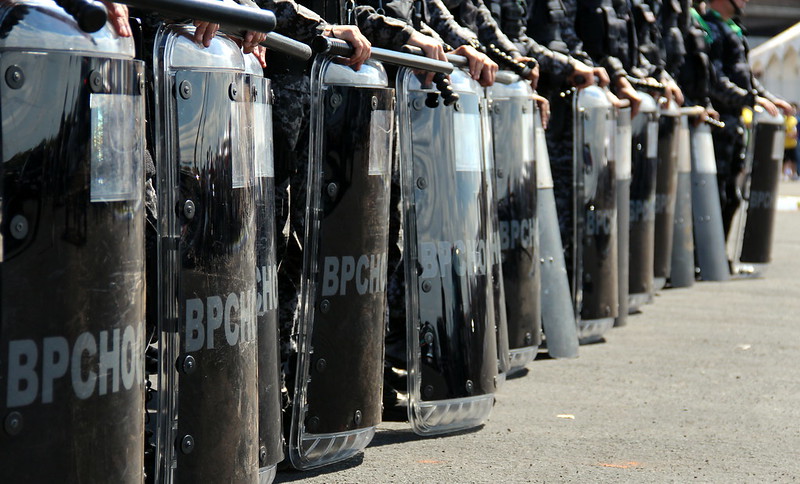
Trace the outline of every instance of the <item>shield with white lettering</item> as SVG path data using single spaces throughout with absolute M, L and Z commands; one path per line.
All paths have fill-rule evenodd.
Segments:
M 656 179 L 654 233 L 654 290 L 662 289 L 670 276 L 676 199 L 677 193 L 679 144 L 680 110 L 674 102 L 670 101 L 667 106 L 659 106 L 658 149 Z
M 160 372 L 149 382 L 155 393 L 154 435 L 158 451 L 154 481 L 199 482 L 252 482 L 257 478 L 259 446 L 258 422 L 257 293 L 256 223 L 253 139 L 247 132 L 252 126 L 254 92 L 245 83 L 245 63 L 240 48 L 228 38 L 218 34 L 207 49 L 197 45 L 192 38 L 194 27 L 171 25 L 160 28 L 155 39 L 154 65 L 156 118 L 154 131 L 160 135 L 155 144 L 157 170 L 159 174 L 158 193 L 160 241 L 158 327 Z
M 655 100 L 648 94 L 640 92 L 642 99 L 639 111 L 632 121 L 632 145 L 629 234 L 629 313 L 637 312 L 643 304 L 650 302 L 653 296 L 654 272 L 655 198 L 658 146 L 658 110 Z
M 263 70 L 253 55 L 246 55 L 245 60 L 246 66 L 245 89 L 251 93 L 251 104 L 243 106 L 244 124 L 252 126 L 241 133 L 246 144 L 251 147 L 254 166 L 256 224 L 256 291 L 258 358 L 258 442 L 259 482 L 273 482 L 278 464 L 284 458 L 282 425 L 280 366 L 278 328 L 277 267 L 276 263 L 274 205 L 275 196 L 272 136 L 272 105 L 270 81 L 263 77 Z
M 390 171 L 393 140 L 394 106 L 393 89 L 388 88 L 388 78 L 381 64 L 369 61 L 358 72 L 320 56 L 315 62 L 312 75 L 311 151 L 309 169 L 299 338 L 289 451 L 291 465 L 300 469 L 316 467 L 348 458 L 364 449 L 371 440 L 381 416 L 389 214 Z
M 628 308 L 629 240 L 630 198 L 631 170 L 631 110 L 629 106 L 617 110 L 615 150 L 616 154 L 617 212 L 618 221 L 617 225 L 618 245 L 618 295 L 619 307 L 617 316 L 614 322 L 615 327 L 627 325 Z
M 132 40 L 119 38 L 109 26 L 89 35 L 79 29 L 74 19 L 53 2 L 7 2 L 0 9 L 0 65 L 5 76 L 0 85 L 2 156 L 2 249 L 0 253 L 0 285 L 2 292 L 0 331 L 0 450 L 3 482 L 100 482 L 141 483 L 143 479 L 144 387 L 144 129 L 143 64 L 135 60 Z
M 730 278 L 719 195 L 713 139 L 710 126 L 704 123 L 690 127 L 692 198 L 693 227 L 695 254 L 701 279 L 707 281 L 724 281 Z
M 479 426 L 488 416 L 493 406 L 497 372 L 497 345 L 493 317 L 487 302 L 492 296 L 489 268 L 490 260 L 487 183 L 481 132 L 482 116 L 489 115 L 481 106 L 481 87 L 464 72 L 456 69 L 450 78 L 461 99 L 449 107 L 438 101 L 435 91 L 421 85 L 419 80 L 410 70 L 400 69 L 397 77 L 400 168 L 404 222 L 405 318 L 407 333 L 407 393 L 400 398 L 407 406 L 408 417 L 415 432 L 424 436 Z
M 739 232 L 733 232 L 739 237 L 730 237 L 735 244 L 733 262 L 733 270 L 741 275 L 759 276 L 764 274 L 771 260 L 772 243 L 780 177 L 784 153 L 784 119 L 782 115 L 772 116 L 765 111 L 757 109 L 755 113 L 751 139 L 746 162 L 747 176 L 743 192 L 744 204 L 740 209 Z
M 541 340 L 541 307 L 540 294 L 541 278 L 539 261 L 536 174 L 533 137 L 534 131 L 535 102 L 530 84 L 522 80 L 506 85 L 498 83 L 487 90 L 491 100 L 491 115 L 495 170 L 492 178 L 499 219 L 500 246 L 502 250 L 502 267 L 505 298 L 504 302 L 508 323 L 508 339 L 511 356 L 510 371 L 518 370 L 534 359 Z
M 583 176 L 582 190 L 577 190 L 577 220 L 582 229 L 575 232 L 582 235 L 577 241 L 582 245 L 582 269 L 579 280 L 582 294 L 579 299 L 580 304 L 579 337 L 582 343 L 598 341 L 607 330 L 611 328 L 618 313 L 617 250 L 617 209 L 614 141 L 616 136 L 616 119 L 604 90 L 595 86 L 580 90 L 575 100 L 575 172 Z
M 695 267 L 692 222 L 691 175 L 691 154 L 689 124 L 689 115 L 691 108 L 681 108 L 680 124 L 678 134 L 678 147 L 677 180 L 671 265 L 669 283 L 673 287 L 688 287 L 693 285 L 695 280 Z

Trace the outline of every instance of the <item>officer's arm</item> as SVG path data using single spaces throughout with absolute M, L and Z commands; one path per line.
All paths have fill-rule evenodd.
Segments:
M 378 13 L 373 7 L 365 5 L 359 5 L 354 10 L 357 25 L 365 37 L 375 46 L 394 49 L 398 49 L 407 43 L 415 31 L 409 24 L 401 20 L 386 16 Z
M 311 10 L 298 4 L 293 0 L 256 0 L 256 3 L 262 8 L 270 10 L 275 14 L 276 20 L 276 25 L 275 32 L 292 38 L 299 41 L 308 43 L 323 31 L 327 24 L 320 16 Z
M 477 11 L 478 39 L 485 45 L 489 45 L 493 44 L 498 48 L 516 59 L 522 56 L 512 41 L 503 33 L 498 25 L 495 21 L 490 11 L 483 2 L 483 0 L 470 0 Z
M 567 44 L 571 56 L 576 59 L 581 61 L 590 66 L 594 65 L 590 56 L 585 52 L 583 42 L 578 35 L 575 28 L 575 23 L 577 11 L 577 0 L 562 0 L 562 4 L 564 8 L 564 19 L 562 20 L 561 31 L 562 40 Z
M 445 43 L 454 46 L 468 45 L 472 41 L 477 39 L 477 35 L 468 29 L 458 24 L 454 17 L 441 0 L 425 0 L 429 15 L 428 26 L 436 32 L 442 38 Z

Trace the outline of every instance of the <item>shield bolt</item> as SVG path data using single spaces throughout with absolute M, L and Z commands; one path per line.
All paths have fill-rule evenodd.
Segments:
M 24 83 L 25 79 L 22 69 L 19 66 L 13 65 L 6 70 L 5 79 L 9 87 L 13 89 L 17 89 L 21 88 Z
M 355 414 L 354 415 L 353 421 L 355 425 L 360 425 L 362 421 L 362 413 L 360 410 L 356 410 Z
M 428 292 L 431 290 L 432 286 L 431 282 L 428 280 L 426 280 L 422 282 L 422 288 L 423 292 Z
M 267 453 L 266 447 L 264 446 L 260 446 L 259 451 L 259 461 L 262 466 L 266 463 Z
M 532 344 L 533 340 L 533 338 L 532 333 L 528 332 L 526 334 L 525 332 L 524 340 L 526 345 L 529 346 Z
M 102 75 L 97 71 L 92 71 L 89 76 L 89 82 L 91 90 L 96 93 L 102 91 L 103 86 L 103 82 Z
M 527 114 L 529 111 L 529 110 L 528 106 L 524 105 L 522 107 L 522 112 L 523 114 Z
M 454 109 L 457 111 L 462 111 L 463 109 L 463 107 L 459 100 L 454 103 Z
M 4 426 L 6 433 L 12 436 L 18 435 L 21 431 L 23 427 L 23 419 L 21 413 L 15 411 L 8 414 L 4 422 Z
M 329 183 L 326 188 L 326 191 L 329 197 L 334 198 L 337 196 L 338 192 L 338 185 L 335 183 Z
M 253 99 L 256 100 L 258 99 L 259 90 L 257 86 L 253 86 Z
M 316 368 L 319 373 L 323 373 L 326 369 L 327 367 L 327 363 L 325 359 L 323 358 L 319 358 L 321 359 L 318 359 L 316 364 Z
M 500 114 L 501 112 L 501 107 L 499 104 L 495 104 L 493 107 L 493 110 L 495 114 Z
M 191 98 L 192 94 L 192 87 L 191 83 L 187 80 L 183 80 L 179 86 L 179 94 L 183 99 L 187 99 Z
M 416 97 L 412 102 L 412 106 L 414 110 L 420 111 L 424 107 L 424 103 L 425 103 L 421 97 Z
M 433 396 L 434 390 L 433 386 L 431 385 L 426 385 L 423 390 L 423 396 L 426 398 L 430 398 Z
M 432 345 L 434 341 L 434 337 L 433 333 L 429 332 L 426 332 L 424 336 L 424 340 L 427 345 Z
M 190 220 L 194 218 L 196 212 L 196 208 L 192 200 L 187 200 L 184 204 L 184 214 L 186 218 Z
M 423 177 L 421 177 L 417 179 L 416 184 L 419 189 L 423 189 L 423 190 L 427 188 L 427 180 Z
M 24 239 L 27 236 L 29 227 L 27 219 L 21 215 L 15 215 L 11 220 L 10 228 L 11 234 L 15 239 L 20 240 Z
M 187 355 L 179 359 L 179 365 L 178 365 L 180 369 L 183 373 L 188 375 L 193 373 L 196 369 L 196 360 L 191 355 Z
M 138 93 L 140 94 L 144 94 L 145 88 L 145 81 L 142 75 L 138 75 L 138 84 L 137 82 L 138 89 Z
M 474 385 L 472 381 L 471 380 L 467 380 L 465 386 L 466 390 L 469 395 L 472 395 L 474 390 Z
M 503 178 L 505 175 L 504 170 L 501 168 L 497 168 L 496 171 L 496 176 L 499 178 Z
M 330 309 L 330 301 L 326 299 L 320 302 L 320 309 L 322 313 L 327 313 Z
M 372 110 L 377 110 L 378 106 L 378 99 L 376 96 L 372 96 L 371 102 L 371 106 Z
M 318 417 L 314 416 L 314 417 L 309 418 L 306 426 L 309 430 L 313 432 L 314 431 L 319 427 L 320 421 Z
M 333 108 L 335 108 L 339 107 L 342 103 L 342 95 L 338 93 L 333 93 L 330 99 L 330 103 Z
M 192 452 L 194 448 L 195 444 L 193 436 L 187 434 L 180 439 L 180 449 L 183 454 L 188 454 Z
M 229 96 L 231 100 L 237 100 L 238 93 L 238 89 L 234 82 L 229 85 Z

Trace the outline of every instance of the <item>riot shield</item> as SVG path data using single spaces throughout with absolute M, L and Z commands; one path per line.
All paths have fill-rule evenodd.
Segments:
M 583 270 L 580 282 L 582 289 L 579 326 L 579 337 L 582 344 L 599 340 L 606 331 L 611 328 L 618 313 L 617 250 L 617 209 L 614 140 L 616 133 L 616 121 L 612 113 L 610 102 L 602 88 L 593 86 L 580 91 L 576 97 L 575 118 L 575 173 L 581 173 L 583 178 L 582 190 L 576 191 L 578 209 L 576 219 L 582 220 L 583 230 L 577 231 L 581 236 Z
M 658 112 L 655 100 L 648 94 L 639 92 L 643 99 L 638 113 L 632 121 L 632 143 L 629 235 L 630 239 L 629 264 L 629 313 L 637 312 L 641 306 L 651 300 L 653 292 L 655 198 L 658 144 Z
M 357 72 L 321 56 L 314 63 L 312 78 L 311 132 L 303 270 L 301 288 L 299 340 L 289 450 L 291 465 L 299 469 L 308 469 L 345 459 L 364 449 L 371 440 L 381 417 L 384 342 L 390 175 L 394 113 L 393 93 L 382 65 L 369 61 Z
M 729 241 L 733 274 L 752 276 L 760 276 L 764 274 L 771 259 L 772 240 L 780 177 L 784 151 L 784 119 L 782 115 L 772 116 L 757 107 L 754 115 L 746 162 L 746 175 L 743 192 L 743 202 L 732 225 L 732 236 Z
M 541 319 L 548 354 L 554 358 L 573 358 L 579 355 L 578 332 L 561 238 L 552 177 L 545 133 L 540 116 L 536 113 L 534 117 L 534 149 L 536 173 L 538 230 L 540 242 L 541 302 Z
M 272 99 L 269 79 L 263 78 L 263 69 L 252 54 L 245 57 L 245 89 L 251 92 L 252 103 L 242 111 L 245 130 L 240 134 L 252 151 L 250 156 L 254 164 L 256 226 L 256 294 L 258 357 L 258 438 L 259 484 L 268 484 L 274 480 L 278 462 L 284 459 L 282 431 L 280 365 L 278 327 L 277 271 L 275 241 L 274 201 L 275 197 L 272 137 Z
M 433 91 L 423 87 L 411 71 L 402 68 L 398 73 L 397 84 L 402 202 L 404 217 L 404 252 L 408 362 L 408 417 L 415 432 L 424 436 L 479 426 L 488 416 L 493 406 L 497 372 L 497 342 L 487 301 L 492 296 L 487 271 L 489 252 L 487 241 L 490 235 L 486 217 L 487 194 L 481 137 L 481 119 L 480 86 L 464 72 L 457 70 L 450 76 L 455 90 L 461 99 L 452 106 L 431 102 Z
M 668 105 L 659 107 L 658 150 L 656 178 L 653 264 L 654 262 L 654 290 L 662 289 L 670 276 L 677 186 L 680 115 L 680 110 L 674 102 L 670 101 Z
M 672 287 L 689 287 L 693 285 L 695 280 L 695 272 L 694 249 L 692 225 L 691 170 L 691 153 L 689 127 L 689 117 L 692 108 L 682 108 L 678 134 L 678 141 L 677 180 L 671 264 L 669 282 Z
M 506 299 L 503 303 L 507 313 L 509 346 L 511 355 L 511 371 L 523 368 L 526 364 L 534 359 L 540 343 L 541 325 L 541 306 L 540 299 L 541 277 L 539 265 L 535 160 L 534 151 L 534 127 L 535 105 L 533 93 L 528 82 L 522 80 L 506 85 L 498 83 L 488 89 L 491 100 L 491 121 L 492 125 L 495 169 L 493 179 L 500 224 L 500 245 L 502 249 L 502 271 Z
M 617 116 L 615 149 L 616 153 L 617 199 L 617 210 L 618 222 L 617 226 L 618 246 L 618 294 L 619 306 L 617 318 L 614 323 L 615 327 L 627 325 L 629 284 L 630 216 L 631 157 L 632 153 L 631 136 L 631 109 L 627 107 L 618 110 Z
M 2 115 L 2 249 L 0 253 L 0 287 L 2 291 L 0 334 L 0 400 L 4 429 L 0 434 L 3 482 L 105 482 L 138 483 L 143 481 L 144 385 L 144 248 L 143 157 L 144 141 L 143 64 L 133 60 L 133 43 L 105 27 L 90 35 L 81 31 L 72 17 L 51 1 L 25 2 L 5 1 L 0 8 L 0 61 L 5 77 L 0 86 L 0 111 Z
M 693 230 L 696 261 L 701 279 L 708 281 L 724 281 L 730 279 L 730 273 L 726 252 L 725 238 L 719 197 L 715 156 L 713 140 L 709 125 L 701 124 L 690 127 L 692 198 Z
M 155 482 L 252 482 L 257 479 L 259 442 L 258 425 L 256 243 L 256 218 L 252 139 L 243 120 L 252 114 L 252 91 L 245 88 L 244 59 L 236 43 L 219 34 L 206 49 L 192 41 L 193 27 L 171 25 L 163 27 L 156 33 L 154 59 L 156 156 L 159 202 L 159 256 L 158 353 L 161 372 L 149 382 L 156 392 L 155 432 L 158 454 Z

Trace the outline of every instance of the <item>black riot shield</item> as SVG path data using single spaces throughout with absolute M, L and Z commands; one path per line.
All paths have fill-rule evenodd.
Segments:
M 617 116 L 615 148 L 616 154 L 617 206 L 618 266 L 618 297 L 619 305 L 618 314 L 614 323 L 615 327 L 627 325 L 629 284 L 630 212 L 631 158 L 632 153 L 631 138 L 631 111 L 629 107 L 618 109 Z
M 690 127 L 691 164 L 693 231 L 696 262 L 700 278 L 706 281 L 724 281 L 730 278 L 718 188 L 715 155 L 712 135 L 708 123 Z
M 737 220 L 738 230 L 731 232 L 737 237 L 730 237 L 730 243 L 734 245 L 731 259 L 733 272 L 740 275 L 759 276 L 764 274 L 771 259 L 772 240 L 778 195 L 778 189 L 784 152 L 784 119 L 782 115 L 772 116 L 757 107 L 754 117 L 746 164 L 747 177 L 744 184 L 743 195 L 744 203 L 740 208 Z
M 495 168 L 494 175 L 494 193 L 497 203 L 500 225 L 500 243 L 502 250 L 502 267 L 508 325 L 508 337 L 511 356 L 511 371 L 522 368 L 534 358 L 541 342 L 541 314 L 540 293 L 541 281 L 538 242 L 535 157 L 534 152 L 534 126 L 535 106 L 533 92 L 528 82 L 520 80 L 514 83 L 505 85 L 497 83 L 488 90 L 491 100 L 491 120 L 492 124 Z
M 497 372 L 496 335 L 487 301 L 492 295 L 487 268 L 490 256 L 487 241 L 490 235 L 486 218 L 487 188 L 481 143 L 481 88 L 466 73 L 456 70 L 451 76 L 454 89 L 461 97 L 452 107 L 431 101 L 432 91 L 423 87 L 411 71 L 400 69 L 397 82 L 401 182 L 403 186 L 404 248 L 408 361 L 408 417 L 416 434 L 429 435 L 479 426 L 488 416 L 493 406 Z
M 618 313 L 617 250 L 617 209 L 614 140 L 616 133 L 616 120 L 612 113 L 611 105 L 604 90 L 593 86 L 580 91 L 576 97 L 575 118 L 575 171 L 583 174 L 583 189 L 576 192 L 578 211 L 576 219 L 582 219 L 582 254 L 583 268 L 581 280 L 582 293 L 580 309 L 579 336 L 582 344 L 599 340 L 606 331 L 611 328 Z
M 144 138 L 143 65 L 133 60 L 134 50 L 131 40 L 118 38 L 109 26 L 89 35 L 79 29 L 74 19 L 52 1 L 22 2 L 5 1 L 0 8 L 0 63 L 5 76 L 0 88 L 2 155 L 2 249 L 0 253 L 0 286 L 2 290 L 0 333 L 0 384 L 2 479 L 3 483 L 61 482 L 105 482 L 138 483 L 143 481 L 144 383 L 144 246 L 143 159 Z
M 575 316 L 558 219 L 554 190 L 553 178 L 550 169 L 550 163 L 545 133 L 540 116 L 536 113 L 534 117 L 534 147 L 537 189 L 537 206 L 538 230 L 540 242 L 541 304 L 541 319 L 548 355 L 554 358 L 573 358 L 578 356 L 579 348 L 577 322 Z
M 654 253 L 653 257 L 654 269 L 654 290 L 662 289 L 670 276 L 677 186 L 680 115 L 680 110 L 674 102 L 670 101 L 668 105 L 659 107 L 658 148 L 655 203 L 654 236 Z
M 651 301 L 653 292 L 655 197 L 658 144 L 658 112 L 656 102 L 649 94 L 639 92 L 643 99 L 638 113 L 632 121 L 632 150 L 629 235 L 630 239 L 629 264 L 629 313 L 637 312 L 643 304 Z
M 259 484 L 273 482 L 279 461 L 284 458 L 282 432 L 280 362 L 278 336 L 278 310 L 275 238 L 274 204 L 275 196 L 272 132 L 272 100 L 269 80 L 263 77 L 263 69 L 252 54 L 245 57 L 245 89 L 251 93 L 252 103 L 242 110 L 245 129 L 240 135 L 251 148 L 254 165 L 256 224 L 256 296 L 258 356 L 258 438 Z
M 357 72 L 321 56 L 315 61 L 312 75 L 311 138 L 303 270 L 300 307 L 301 318 L 289 448 L 291 465 L 300 469 L 312 468 L 345 459 L 364 449 L 371 440 L 381 416 L 387 261 L 390 173 L 394 111 L 393 89 L 388 88 L 388 79 L 381 63 L 368 62 Z
M 253 91 L 246 89 L 243 56 L 236 43 L 219 34 L 206 49 L 192 41 L 193 27 L 173 25 L 160 28 L 154 43 L 155 104 L 156 162 L 159 175 L 159 267 L 158 350 L 160 373 L 149 381 L 155 392 L 156 414 L 151 416 L 159 451 L 155 482 L 252 482 L 257 479 L 259 442 L 258 433 L 256 239 L 256 218 L 252 139 L 245 121 L 251 113 Z
M 689 117 L 693 112 L 693 108 L 682 108 L 678 136 L 677 181 L 674 220 L 672 252 L 669 282 L 672 287 L 689 287 L 693 285 L 695 280 L 695 267 L 692 223 L 691 172 L 691 153 L 689 127 Z

